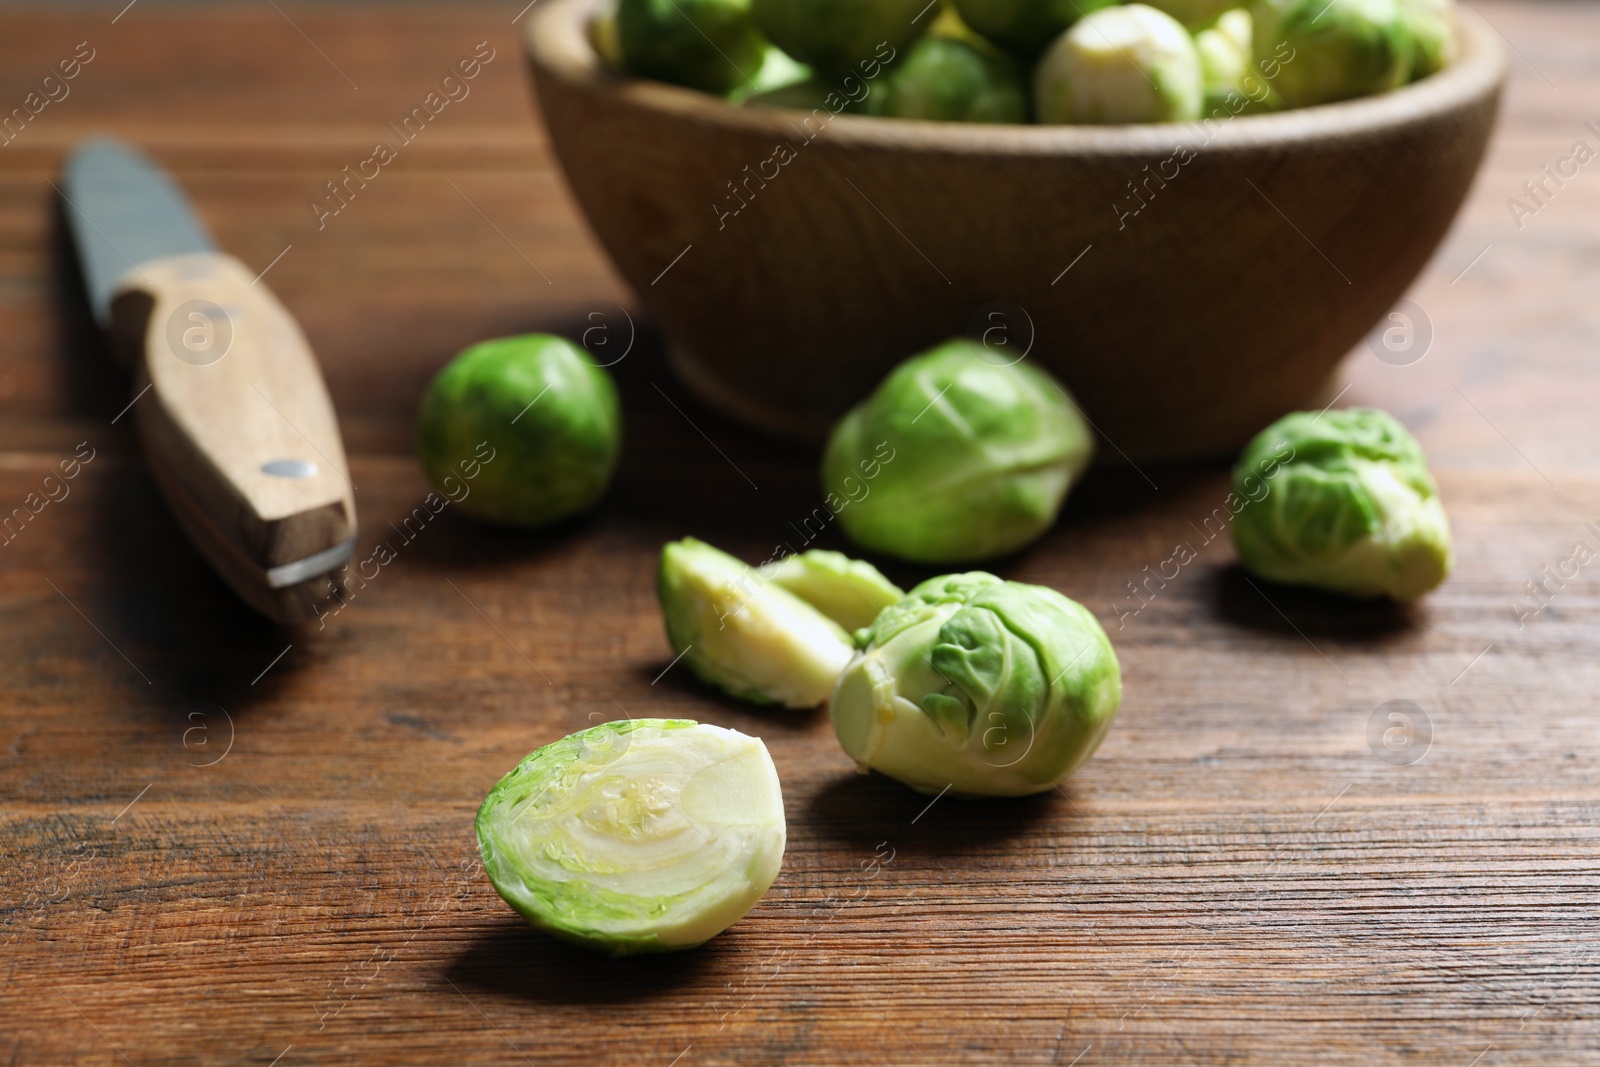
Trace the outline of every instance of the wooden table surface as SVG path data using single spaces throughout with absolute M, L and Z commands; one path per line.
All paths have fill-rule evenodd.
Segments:
M 0 109 L 9 111 L 75 51 L 94 56 L 0 155 L 0 507 L 49 501 L 0 551 L 0 1059 L 13 1064 L 611 1063 L 644 1064 L 1316 1063 L 1545 1064 L 1595 1060 L 1600 1044 L 1597 573 L 1574 543 L 1600 548 L 1600 380 L 1600 161 L 1531 200 L 1521 187 L 1599 136 L 1600 6 L 1481 2 L 1512 47 L 1512 78 L 1500 128 L 1469 206 L 1409 298 L 1432 339 L 1396 366 L 1359 347 L 1344 366 L 1342 404 L 1381 403 L 1411 425 L 1429 452 L 1454 524 L 1459 569 L 1447 585 L 1411 611 L 1354 605 L 1246 584 L 1225 541 L 1212 543 L 1135 616 L 1124 586 L 1194 532 L 1227 491 L 1223 466 L 1098 470 L 1076 491 L 1058 528 L 1000 570 L 1082 599 L 1110 629 L 1125 671 L 1125 705 L 1101 753 L 1063 789 L 1025 802 L 936 802 L 852 770 L 822 714 L 756 711 L 711 696 L 669 663 L 651 584 L 659 544 L 692 533 L 755 560 L 788 543 L 820 500 L 814 455 L 749 434 L 695 405 L 670 378 L 646 323 L 629 331 L 626 294 L 576 215 L 530 104 L 510 3 L 449 9 L 133 8 L 0 14 Z M 251 616 L 205 568 L 162 507 L 122 411 L 130 394 L 92 336 L 50 184 L 75 138 L 107 129 L 144 145 L 179 174 L 225 247 L 266 275 L 319 350 L 352 458 L 365 555 L 385 541 L 397 556 L 320 630 L 284 631 Z M 791 841 L 779 881 L 745 921 L 698 952 L 614 962 L 555 943 L 523 926 L 478 873 L 470 820 L 484 791 L 525 753 L 569 731 L 627 714 L 695 717 L 763 736 L 783 778 Z M 628 444 L 615 490 L 590 518 L 543 536 L 495 532 L 446 512 L 410 538 L 396 529 L 428 490 L 410 447 L 412 415 L 426 380 L 460 346 L 495 334 L 609 328 L 626 409 Z M 495 56 L 458 100 L 321 229 L 312 203 L 484 40 Z M 1383 746 L 1394 711 L 1410 715 L 1412 748 Z M 92 457 L 69 483 L 45 482 L 73 454 Z M 1513 608 L 1535 577 L 1548 591 Z

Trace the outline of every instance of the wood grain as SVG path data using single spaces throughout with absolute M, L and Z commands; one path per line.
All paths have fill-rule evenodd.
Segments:
M 1516 48 L 1501 129 L 1458 224 L 1408 297 L 1432 325 L 1431 347 L 1415 364 L 1387 365 L 1359 346 L 1340 369 L 1341 404 L 1381 403 L 1415 429 L 1433 461 L 1455 528 L 1459 570 L 1445 587 L 1409 612 L 1360 607 L 1245 582 L 1224 539 L 1200 547 L 1196 530 L 1227 490 L 1222 466 L 1150 466 L 1095 471 L 1046 539 L 998 568 L 1078 597 L 1107 624 L 1124 667 L 1128 698 L 1105 747 L 1060 793 L 1023 803 L 937 803 L 851 769 L 821 715 L 760 712 L 711 697 L 673 668 L 650 590 L 658 545 L 687 533 L 762 559 L 820 504 L 813 453 L 753 437 L 698 407 L 674 383 L 647 322 L 616 367 L 629 434 L 615 490 L 592 516 L 540 536 L 488 531 L 447 511 L 410 538 L 395 530 L 428 490 L 411 450 L 412 416 L 426 379 L 464 343 L 521 328 L 581 333 L 598 311 L 622 344 L 632 303 L 577 217 L 533 119 L 510 21 L 518 6 L 340 11 L 261 7 L 164 10 L 144 0 L 113 26 L 106 11 L 0 15 L 0 107 L 17 100 L 86 37 L 99 55 L 0 157 L 0 514 L 13 520 L 0 549 L 0 1060 L 16 1064 L 620 1063 L 633 1064 L 1552 1064 L 1591 1062 L 1600 1043 L 1600 977 L 1593 952 L 1600 790 L 1595 712 L 1600 586 L 1587 566 L 1520 622 L 1509 605 L 1600 518 L 1594 419 L 1600 315 L 1600 174 L 1589 164 L 1517 229 L 1505 203 L 1586 133 L 1600 89 L 1600 7 L 1553 3 L 1478 4 Z M 48 186 L 73 140 L 95 129 L 137 139 L 174 170 L 227 250 L 266 275 L 324 362 L 364 520 L 358 560 L 386 540 L 397 555 L 318 631 L 272 627 L 239 604 L 190 547 L 163 506 L 122 409 L 132 392 L 96 343 Z M 614 963 L 579 953 L 525 929 L 472 868 L 471 816 L 485 789 L 535 745 L 618 713 L 694 717 L 763 735 L 783 778 L 791 844 L 774 890 L 735 930 L 692 955 Z M 310 200 L 481 40 L 500 49 L 472 89 L 320 232 Z M 1424 759 L 1400 767 L 1375 759 L 1366 735 L 1373 712 L 1396 699 L 1419 705 L 1433 733 Z M 1192 539 L 1200 558 L 1119 629 L 1125 584 Z

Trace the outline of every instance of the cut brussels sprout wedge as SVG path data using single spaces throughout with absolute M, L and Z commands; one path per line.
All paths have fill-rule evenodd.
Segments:
M 1006 581 L 982 571 L 931 578 L 888 609 L 858 639 L 864 648 L 841 675 L 830 703 L 830 716 L 841 745 L 863 770 L 874 769 L 926 794 L 949 790 L 959 795 L 1019 796 L 1050 789 L 1089 758 L 1111 726 L 1121 699 L 1121 671 L 1109 640 L 1094 616 L 1078 603 L 1049 588 Z
M 839 673 L 853 652 L 848 634 L 827 615 L 741 561 L 696 539 L 688 538 L 663 546 L 657 590 L 672 651 L 702 680 L 738 698 L 757 704 L 774 703 L 793 708 L 813 707 L 825 701 Z
M 787 837 L 782 797 L 776 770 L 762 741 L 735 731 L 685 720 L 638 719 L 606 723 L 563 738 L 528 755 L 488 793 L 477 815 L 476 834 L 486 873 L 500 896 L 532 924 L 557 936 L 614 956 L 692 948 L 710 939 L 744 916 L 769 888 L 780 867 Z
M 841 553 L 824 550 L 811 550 L 787 557 L 766 572 L 771 580 L 813 606 L 850 632 L 870 625 L 882 609 L 900 600 L 905 594 L 870 563 L 852 559 Z
M 1246 503 L 1233 523 L 1234 540 L 1245 568 L 1274 582 L 1316 587 L 1357 597 L 1387 596 L 1402 601 L 1415 599 L 1442 583 L 1452 567 L 1449 523 L 1419 444 L 1395 418 L 1374 408 L 1291 414 L 1268 427 L 1247 446 L 1233 473 L 1235 494 Z

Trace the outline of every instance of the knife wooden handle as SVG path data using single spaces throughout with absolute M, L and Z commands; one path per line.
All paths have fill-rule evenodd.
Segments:
M 122 278 L 112 302 L 112 342 L 135 367 L 135 414 L 152 474 L 181 525 L 210 563 L 250 605 L 283 623 L 303 621 L 317 615 L 320 603 L 343 594 L 342 569 L 353 549 L 356 522 L 353 489 L 333 407 L 311 349 L 293 317 L 239 260 L 219 252 L 175 256 L 143 263 Z

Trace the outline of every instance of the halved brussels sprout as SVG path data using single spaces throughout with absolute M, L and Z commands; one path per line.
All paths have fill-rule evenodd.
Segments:
M 1041 536 L 1054 521 L 1070 486 L 1088 465 L 1095 445 L 1089 427 L 1063 389 L 1047 374 L 1024 363 L 1003 364 L 995 352 L 976 341 L 957 338 L 896 367 L 869 398 L 846 415 L 832 431 L 823 462 L 824 490 L 845 503 L 838 511 L 839 522 L 849 536 L 866 547 L 917 562 L 940 563 L 986 559 L 1014 551 Z M 849 485 L 866 486 L 863 494 L 848 492 Z
M 762 568 L 767 577 L 822 612 L 846 630 L 852 632 L 871 624 L 881 610 L 903 598 L 904 593 L 870 563 L 852 559 L 839 552 L 815 549 L 789 556 L 770 568 Z
M 1376 408 L 1289 414 L 1267 428 L 1247 446 L 1234 471 L 1234 491 L 1245 503 L 1233 523 L 1234 539 L 1244 566 L 1264 578 L 1286 584 L 1311 586 L 1358 597 L 1386 596 L 1403 601 L 1415 599 L 1442 583 L 1452 566 L 1449 524 L 1419 444 L 1396 419 Z
M 1001 580 L 990 573 L 976 572 L 931 578 L 881 613 L 870 629 L 857 636 L 864 647 L 842 674 L 830 702 L 830 716 L 842 746 L 863 770 L 874 769 L 925 793 L 1014 796 L 1049 790 L 1089 758 L 1109 729 L 1121 700 L 1121 672 L 1110 642 L 1097 620 L 1084 607 L 1050 588 Z
M 532 924 L 559 937 L 614 956 L 689 948 L 707 941 L 743 917 L 768 890 L 780 867 L 787 836 L 781 790 L 771 758 L 760 740 L 735 731 L 685 720 L 640 719 L 611 722 L 563 738 L 528 755 L 487 794 L 476 819 L 476 833 L 485 871 L 500 896 Z
M 748 83 L 762 65 L 767 46 L 752 18 L 750 0 L 620 0 L 616 24 L 617 40 L 626 69 L 634 74 L 721 95 Z
M 1201 63 L 1194 41 L 1182 24 L 1163 12 L 1142 4 L 1129 4 L 1090 12 L 1050 46 L 1035 70 L 1035 109 L 1039 122 L 1112 124 L 1186 121 L 1200 117 L 1203 94 Z
M 663 547 L 658 580 L 658 594 L 672 651 L 702 680 L 740 699 L 759 704 L 775 703 L 796 709 L 822 704 L 852 652 L 849 635 L 836 622 L 759 571 L 699 540 L 686 538 Z
M 1252 9 L 1254 20 L 1253 51 L 1258 63 L 1277 63 L 1272 87 L 1288 107 L 1302 107 L 1359 97 L 1399 87 L 1409 77 L 1415 45 L 1394 0 L 1256 0 Z

